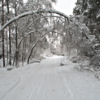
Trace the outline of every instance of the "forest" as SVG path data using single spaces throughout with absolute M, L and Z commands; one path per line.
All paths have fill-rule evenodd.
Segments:
M 90 61 L 90 65 L 94 65 L 92 66 L 97 67 L 99 66 L 100 42 L 99 33 L 100 35 L 100 1 L 98 0 L 77 0 L 75 8 L 73 10 L 73 15 L 68 16 L 64 14 L 61 12 L 57 11 L 53 8 L 52 3 L 56 3 L 58 1 L 54 0 L 50 0 L 52 1 L 46 0 L 28 0 L 27 3 L 23 3 L 23 0 L 0 0 L 0 24 L 1 22 L 0 27 L 1 27 L 0 32 L 0 41 L 1 39 L 0 46 L 0 59 L 1 57 L 3 63 L 3 67 L 7 66 L 8 65 L 13 65 L 18 66 L 18 64 L 22 62 L 22 63 L 26 62 L 29 63 L 29 60 L 35 58 L 40 57 L 46 50 L 49 54 L 64 55 L 70 55 L 72 51 L 73 52 L 77 53 L 78 58 L 76 59 L 81 60 L 86 59 Z
M 26 0 L 27 2 L 25 4 L 24 0 L 0 0 L 0 100 L 100 100 L 100 0 L 76 0 L 75 6 L 73 9 L 73 15 L 66 15 L 65 13 L 58 11 L 54 8 L 53 4 L 57 4 L 58 0 Z M 68 11 L 69 8 L 65 10 Z

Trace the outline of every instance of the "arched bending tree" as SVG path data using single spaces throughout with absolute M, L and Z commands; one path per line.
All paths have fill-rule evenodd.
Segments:
M 75 19 L 75 18 L 70 17 L 66 15 L 65 14 L 58 11 L 52 10 L 47 10 L 40 8 L 37 10 L 33 11 L 29 11 L 24 13 L 17 16 L 16 16 L 10 20 L 4 25 L 1 27 L 0 32 L 0 33 L 10 25 L 15 23 L 16 22 L 19 28 L 20 29 L 16 31 L 24 30 L 20 34 L 18 31 L 17 37 L 19 37 L 18 42 L 19 43 L 16 48 L 17 49 L 13 48 L 14 50 L 14 55 L 13 57 L 16 62 L 16 67 L 17 65 L 19 60 L 17 59 L 23 59 L 29 63 L 29 59 L 31 58 L 33 50 L 35 47 L 40 48 L 46 48 L 43 46 L 41 47 L 43 41 L 43 45 L 44 43 L 45 38 L 49 44 L 46 45 L 52 44 L 56 44 L 56 52 L 57 50 L 57 40 L 56 42 L 57 38 L 59 42 L 60 42 L 61 46 L 65 46 L 66 50 L 69 48 L 74 48 L 80 51 L 80 46 L 77 45 L 79 42 L 84 44 L 83 40 L 87 41 L 86 44 L 89 45 L 93 52 L 96 53 L 92 46 L 90 45 L 91 41 L 88 35 L 89 31 L 85 25 L 81 23 L 78 23 Z M 25 22 L 27 23 L 26 27 L 24 29 Z M 49 42 L 48 40 L 49 37 Z M 23 41 L 23 46 L 22 44 Z M 27 18 L 27 22 L 26 20 Z M 24 48 L 21 48 L 22 47 Z M 19 57 L 16 57 L 17 56 Z

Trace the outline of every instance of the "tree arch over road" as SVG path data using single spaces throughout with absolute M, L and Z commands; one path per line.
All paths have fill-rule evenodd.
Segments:
M 91 41 L 88 36 L 82 29 L 79 25 L 79 24 L 74 21 L 73 19 L 61 12 L 53 10 L 49 10 L 39 9 L 35 11 L 32 11 L 26 12 L 13 18 L 7 22 L 4 26 L 1 27 L 0 32 L 0 33 L 8 26 L 12 23 L 18 21 L 20 19 L 29 15 L 43 15 L 41 16 L 45 18 L 50 17 L 56 17 L 54 16 L 58 17 L 61 17 L 68 21 L 68 25 L 69 24 L 73 23 L 74 25 L 78 27 L 78 28 L 81 32 L 86 38 L 87 39 L 90 41 Z M 37 39 L 35 44 L 33 45 L 30 53 L 27 61 L 29 64 L 29 60 L 31 55 L 34 48 L 37 44 L 40 39 L 48 33 L 52 31 L 50 30 L 48 31 L 46 31 L 48 32 L 44 34 Z M 20 41 L 16 50 L 15 53 L 14 60 L 15 58 L 15 57 L 19 51 L 19 48 L 21 43 L 27 35 L 28 35 L 35 32 L 36 31 L 32 31 L 28 33 L 20 40 Z M 35 21 L 34 19 L 34 21 L 30 23 L 28 27 L 22 32 L 25 32 Z M 49 16 L 45 14 L 50 14 L 48 13 L 53 14 L 55 14 L 50 16 Z M 96 53 L 94 49 L 91 47 L 95 53 Z M 36 20 L 37 21 L 39 18 L 36 19 Z
M 38 13 L 36 14 L 41 13 L 54 13 L 66 18 L 67 18 L 68 21 L 70 22 L 70 21 L 74 23 L 75 25 L 79 27 L 80 30 L 82 30 L 78 24 L 73 21 L 73 20 L 69 18 L 70 17 L 61 12 L 53 10 L 43 10 L 39 9 L 35 11 L 30 11 L 17 16 L 8 21 L 6 24 L 1 27 L 0 32 L 4 29 L 10 24 L 15 21 L 20 19 L 20 18 L 30 15 L 34 14 Z M 88 39 L 88 36 L 83 32 L 83 33 Z

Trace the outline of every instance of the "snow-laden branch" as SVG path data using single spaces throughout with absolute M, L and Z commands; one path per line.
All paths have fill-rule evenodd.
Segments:
M 29 15 L 35 14 L 38 13 L 36 14 L 41 13 L 54 13 L 64 17 L 68 19 L 68 21 L 72 21 L 75 25 L 79 27 L 79 28 L 86 37 L 88 39 L 89 39 L 87 35 L 83 32 L 80 26 L 71 19 L 69 17 L 63 13 L 58 11 L 52 10 L 38 10 L 34 11 L 30 11 L 22 14 L 15 17 L 10 20 L 3 26 L 2 27 L 0 30 L 0 32 L 6 27 L 13 22 L 21 18 Z
M 64 17 L 68 19 L 68 21 L 72 21 L 76 26 L 78 26 L 81 31 L 82 31 L 82 30 L 78 24 L 76 23 L 66 15 L 63 13 L 58 11 L 52 10 L 37 10 L 35 11 L 30 11 L 22 14 L 15 17 L 10 20 L 3 26 L 2 27 L 0 30 L 0 32 L 6 27 L 13 22 L 21 18 L 29 15 L 35 14 L 38 13 L 36 14 L 41 13 L 54 13 Z M 83 32 L 84 35 L 89 39 L 87 35 Z
M 78 24 L 72 19 L 69 20 L 73 23 L 73 24 L 77 26 L 82 33 L 82 35 L 83 33 L 88 40 L 90 38 L 84 33 L 82 29 L 79 25 L 80 24 Z
M 10 20 L 3 26 L 2 27 L 0 30 L 0 32 L 6 27 L 13 22 L 21 18 L 29 15 L 35 14 L 38 13 L 36 14 L 41 13 L 54 13 L 64 17 L 68 19 L 68 21 L 72 21 L 76 26 L 78 26 L 81 31 L 82 31 L 82 30 L 78 24 L 76 23 L 66 15 L 63 13 L 58 11 L 52 10 L 39 10 L 39 9 L 35 11 L 30 11 L 22 14 L 15 17 Z M 84 35 L 89 39 L 87 35 L 83 32 Z
M 82 33 L 82 35 L 83 33 L 85 37 L 91 42 L 91 41 L 87 34 L 84 33 L 82 29 L 78 24 L 74 22 L 75 21 L 71 19 L 70 21 L 72 21 L 79 29 Z M 97 53 L 91 45 L 91 48 L 96 55 Z
M 55 10 L 35 10 L 37 11 L 32 11 L 26 12 L 15 17 L 10 20 L 4 25 L 1 27 L 0 32 L 10 24 L 15 21 L 21 18 L 29 15 L 35 14 L 38 13 L 36 14 L 41 13 L 54 13 L 64 17 L 68 19 L 69 22 L 69 17 L 63 13 Z

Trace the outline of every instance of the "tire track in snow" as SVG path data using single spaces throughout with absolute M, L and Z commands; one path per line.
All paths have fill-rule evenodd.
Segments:
M 17 86 L 21 79 L 20 76 L 16 84 L 7 91 L 6 92 L 0 99 L 1 100 L 12 90 Z
M 94 91 L 90 93 L 87 93 L 91 90 L 86 90 L 91 88 L 90 84 L 86 83 L 88 82 L 92 82 L 90 77 L 86 79 L 89 79 L 87 82 L 84 78 L 86 77 L 86 73 L 80 73 L 74 70 L 73 69 L 73 64 L 71 63 L 67 63 L 70 64 L 64 67 L 64 66 L 61 67 L 59 62 L 61 61 L 61 58 L 53 59 L 55 58 L 51 58 L 49 59 L 45 59 L 43 63 L 40 63 L 38 67 L 34 70 L 33 70 L 32 66 L 31 69 L 27 71 L 22 75 L 27 74 L 29 74 L 25 77 L 22 77 L 22 78 L 19 84 L 8 94 L 4 100 L 96 100 L 94 99 L 98 100 L 99 96 L 98 96 L 100 92 L 97 91 L 99 89 L 95 90 L 98 92 L 94 93 L 95 91 L 94 89 Z M 98 84 L 100 83 L 95 84 L 98 85 Z M 90 86 L 89 87 L 89 88 L 86 87 Z M 93 95 L 90 94 L 92 93 Z M 93 97 L 96 96 L 98 97 Z M 95 89 L 95 87 L 93 88 Z M 89 94 L 89 98 L 88 96 Z M 30 74 L 29 72 L 30 71 Z M 14 92 L 16 93 L 13 93 Z M 18 97 L 19 96 L 21 97 Z M 90 99 L 87 99 L 88 98 Z
M 22 91 L 25 90 L 24 87 L 27 87 L 29 84 L 31 84 L 31 81 L 32 81 L 33 77 L 35 77 L 36 74 L 39 72 L 39 71 L 43 66 L 39 65 L 38 68 L 36 68 L 36 70 L 33 71 L 34 73 L 29 74 L 28 76 L 26 77 L 27 79 L 24 80 L 24 78 L 22 78 L 18 85 L 18 84 L 11 91 L 8 91 L 9 93 L 8 94 L 4 96 L 4 98 L 2 98 L 3 100 L 8 100 L 7 96 L 9 96 L 9 98 L 11 97 L 9 95 L 13 94 L 13 91 L 15 91 L 18 92 L 18 89 L 20 89 L 20 91 Z M 26 100 L 25 98 L 27 98 L 28 95 L 27 94 L 29 93 L 29 90 L 30 88 L 29 88 L 28 91 L 27 90 L 25 95 L 23 94 L 23 96 L 22 97 L 19 97 L 19 93 L 18 94 L 15 94 L 13 96 L 14 99 L 11 99 L 11 100 L 24 100 L 24 99 Z M 19 99 L 17 99 L 16 97 L 19 97 Z M 31 75 L 32 77 L 30 77 Z M 23 81 L 25 81 L 25 83 Z M 27 80 L 27 79 L 29 79 Z M 20 83 L 22 83 L 20 84 Z M 28 78 L 29 77 L 29 78 Z M 26 81 L 25 81 L 26 80 Z M 16 89 L 17 89 L 17 90 Z M 10 100 L 10 99 L 9 99 Z
M 37 92 L 37 96 L 34 96 L 35 100 L 37 100 L 37 97 L 41 98 L 40 97 L 39 93 L 40 94 L 41 94 L 40 91 L 41 90 L 44 79 L 42 77 L 44 76 L 40 75 L 42 76 L 40 80 L 37 78 L 39 77 L 42 70 L 43 68 L 44 70 L 44 65 L 43 63 L 41 68 L 38 72 L 34 77 L 35 82 L 34 80 L 33 83 L 31 87 L 32 87 L 31 90 L 30 94 L 29 95 L 25 100 L 34 100 L 32 98 L 36 91 L 37 89 L 38 91 Z M 39 82 L 40 82 L 40 83 L 39 84 Z
M 32 79 L 33 82 L 31 83 L 32 85 L 29 91 L 28 91 L 27 96 L 23 99 L 23 98 L 21 100 L 24 100 L 25 99 L 25 100 L 31 100 L 33 94 L 34 92 L 37 88 L 38 87 L 38 84 L 36 84 L 36 82 L 37 80 L 35 79 L 36 77 L 39 73 L 41 69 L 43 68 L 43 65 L 39 65 L 40 66 L 40 68 L 36 70 L 36 72 L 35 72 L 34 77 Z M 34 81 L 34 80 L 36 80 Z M 35 86 L 36 85 L 36 86 Z M 30 91 L 30 92 L 29 92 Z
M 37 97 L 36 95 L 35 100 L 39 100 L 38 99 L 40 100 L 43 93 L 44 92 L 40 90 L 44 90 L 43 86 L 44 87 L 45 78 L 45 74 L 43 74 L 43 72 L 44 66 L 43 66 L 39 73 L 38 75 L 37 73 L 37 81 L 35 81 L 35 84 L 37 84 L 37 86 L 31 95 L 31 98 L 28 100 L 33 100 L 31 99 L 34 95 L 34 91 L 35 92 L 37 93 Z M 40 74 L 41 74 L 41 75 L 40 76 Z M 40 79 L 40 77 L 41 77 L 41 78 Z M 38 78 L 39 78 L 39 79 L 38 80 Z
M 11 90 L 12 91 L 20 82 L 23 78 L 21 77 L 22 76 L 17 74 L 19 78 L 18 79 L 18 80 L 14 86 L 13 86 L 7 91 L 6 92 L 0 99 L 1 100 L 7 96 L 8 94 L 8 92 L 9 94 Z M 13 71 L 17 71 L 19 70 L 15 70 Z M 15 73 L 15 75 L 16 75 L 16 74 Z M 15 78 L 16 78 L 16 77 L 15 76 Z
M 71 100 L 74 100 L 73 96 L 74 98 L 74 96 L 73 92 L 72 92 L 68 83 L 68 79 L 67 81 L 61 70 L 59 66 L 59 70 L 62 72 L 60 73 L 62 80 L 63 78 L 64 85 L 66 89 L 67 90 Z M 66 92 L 66 94 L 67 94 L 67 93 Z

